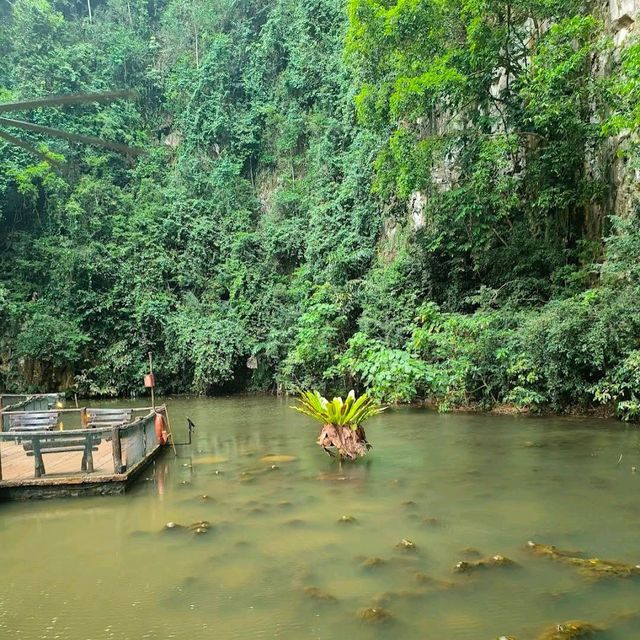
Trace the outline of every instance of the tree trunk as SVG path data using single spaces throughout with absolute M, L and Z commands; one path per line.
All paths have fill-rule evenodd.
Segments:
M 331 455 L 337 452 L 338 457 L 352 460 L 365 455 L 371 446 L 366 439 L 366 435 L 363 428 L 359 426 L 354 430 L 349 426 L 335 426 L 331 424 L 325 424 L 321 430 L 317 442 L 325 451 Z

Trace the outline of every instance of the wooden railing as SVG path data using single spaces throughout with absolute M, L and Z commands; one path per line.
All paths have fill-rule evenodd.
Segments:
M 48 408 L 41 410 L 39 408 L 29 409 L 25 409 L 18 405 L 11 405 L 0 411 L 0 431 L 8 431 L 10 416 L 28 415 L 30 412 L 37 411 L 41 414 L 60 414 L 61 416 L 78 414 L 81 425 L 86 426 L 90 423 L 89 417 L 92 412 L 101 412 L 105 411 L 103 408 L 95 409 L 88 407 L 79 407 L 55 409 Z M 108 410 L 109 414 L 118 411 L 134 413 L 148 413 L 152 411 L 153 407 L 131 407 L 129 408 L 123 408 L 116 410 Z M 164 405 L 155 408 L 164 410 Z
M 50 410 L 58 404 L 62 405 L 64 397 L 62 394 L 53 393 L 51 394 L 0 394 L 0 416 L 9 412 L 22 411 L 45 411 Z M 6 422 L 4 419 L 0 421 L 0 430 L 4 430 Z

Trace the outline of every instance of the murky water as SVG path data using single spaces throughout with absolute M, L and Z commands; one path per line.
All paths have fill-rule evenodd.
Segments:
M 588 580 L 572 567 L 528 554 L 523 545 L 530 539 L 630 563 L 640 562 L 640 430 L 615 423 L 593 420 L 447 415 L 412 409 L 394 410 L 371 421 L 367 432 L 375 447 L 368 458 L 340 469 L 315 446 L 315 423 L 288 409 L 289 401 L 254 397 L 226 399 L 179 399 L 168 401 L 176 439 L 183 440 L 187 415 L 197 424 L 193 447 L 179 447 L 179 456 L 164 455 L 126 496 L 1 504 L 0 509 L 0 638 L 75 640 L 313 638 L 461 640 L 491 640 L 503 634 L 534 639 L 550 624 L 580 618 L 609 628 L 604 637 L 615 640 L 640 638 L 640 579 Z M 470 546 L 486 556 L 502 554 L 519 563 L 516 568 L 491 568 L 468 575 L 453 573 L 454 564 L 468 555 Z M 361 621 L 357 613 L 365 607 L 385 608 L 394 619 L 381 625 Z M 207 534 L 162 530 L 167 521 L 188 524 L 202 520 L 212 522 Z M 404 538 L 416 543 L 416 551 L 399 550 L 394 546 Z M 294 456 L 290 461 L 261 460 L 266 455 Z M 377 567 L 362 566 L 372 556 L 386 561 Z M 343 515 L 355 517 L 355 522 L 337 522 Z

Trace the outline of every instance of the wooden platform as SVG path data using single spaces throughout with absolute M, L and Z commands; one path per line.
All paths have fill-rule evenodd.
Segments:
M 101 443 L 94 455 L 94 472 L 90 474 L 79 471 L 83 453 L 68 453 L 49 456 L 46 462 L 46 475 L 40 478 L 33 478 L 33 458 L 27 458 L 22 447 L 15 445 L 23 453 L 15 455 L 6 444 L 7 456 L 2 455 L 3 479 L 0 483 L 0 500 L 20 500 L 119 494 L 124 493 L 129 484 L 164 448 L 158 445 L 143 459 L 132 468 L 121 474 L 114 474 L 110 443 Z M 8 457 L 14 455 L 13 459 Z
M 126 424 L 80 430 L 20 433 L 0 433 L 0 500 L 64 497 L 91 495 L 118 494 L 125 492 L 127 486 L 165 447 L 158 444 L 154 428 L 155 412 Z M 66 445 L 78 443 L 78 438 L 84 438 L 87 443 L 93 440 L 94 445 L 92 453 L 93 471 L 82 471 L 84 452 L 81 447 Z M 37 467 L 33 452 L 38 440 L 43 448 L 40 464 L 44 464 L 44 469 Z M 57 451 L 47 444 L 52 440 L 62 448 Z
M 34 479 L 34 458 L 27 456 L 23 446 L 15 443 L 6 443 L 1 448 L 2 476 L 4 482 L 22 481 Z M 49 456 L 45 458 L 46 470 L 46 479 L 50 480 L 59 477 L 73 476 L 80 473 L 82 452 L 67 452 Z M 93 453 L 94 467 L 94 473 L 89 475 L 113 475 L 112 453 L 110 443 L 102 441 L 98 446 L 98 451 Z

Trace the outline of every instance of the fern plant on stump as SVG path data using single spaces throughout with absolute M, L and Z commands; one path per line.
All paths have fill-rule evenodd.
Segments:
M 380 406 L 365 393 L 356 399 L 355 393 L 352 389 L 344 401 L 339 397 L 328 400 L 315 391 L 303 391 L 299 399 L 300 406 L 291 407 L 323 424 L 317 442 L 329 455 L 337 455 L 341 459 L 349 459 L 353 460 L 365 455 L 371 446 L 367 439 L 362 423 L 369 418 L 382 412 L 385 408 Z

